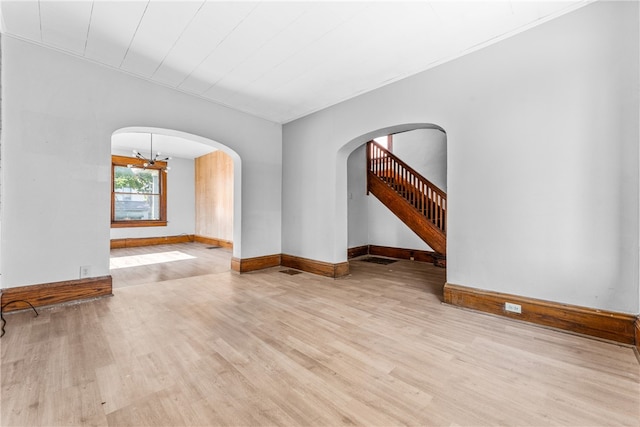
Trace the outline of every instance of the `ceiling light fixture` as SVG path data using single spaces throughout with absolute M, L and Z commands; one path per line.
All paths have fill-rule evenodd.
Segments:
M 153 152 L 153 135 L 154 134 L 150 133 L 150 154 L 149 158 L 144 157 L 140 152 L 134 149 L 133 153 L 139 160 L 143 161 L 143 169 L 154 166 L 157 161 L 165 162 L 172 159 L 170 157 L 160 158 L 161 154 L 160 152 L 157 152 L 154 157 Z M 165 173 L 169 171 L 170 167 L 166 166 L 158 169 L 162 169 Z M 126 166 L 129 168 L 137 167 L 137 165 L 129 164 Z

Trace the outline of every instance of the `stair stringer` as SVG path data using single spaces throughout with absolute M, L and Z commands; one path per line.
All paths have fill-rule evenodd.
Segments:
M 410 203 L 403 197 L 395 191 L 373 172 L 368 171 L 368 183 L 369 191 L 377 198 L 403 222 L 437 253 L 446 255 L 446 235 Z

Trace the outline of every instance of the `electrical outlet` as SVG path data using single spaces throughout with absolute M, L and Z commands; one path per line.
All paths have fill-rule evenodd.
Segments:
M 89 266 L 80 266 L 80 279 L 90 277 L 91 271 L 91 267 Z
M 504 305 L 505 311 L 510 312 L 521 314 L 521 305 L 507 302 L 505 302 L 505 307 Z

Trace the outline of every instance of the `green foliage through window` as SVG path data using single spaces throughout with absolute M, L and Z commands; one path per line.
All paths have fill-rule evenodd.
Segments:
M 120 167 L 116 167 L 115 170 L 114 186 L 116 191 L 120 190 L 120 191 L 129 189 L 129 191 L 139 193 L 152 193 L 154 186 L 154 175 L 157 175 L 158 171 L 153 171 L 155 174 L 145 170 L 136 168 Z

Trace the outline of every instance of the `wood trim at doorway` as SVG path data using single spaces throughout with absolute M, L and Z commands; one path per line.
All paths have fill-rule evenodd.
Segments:
M 337 278 L 345 276 L 349 274 L 349 262 L 344 262 L 335 264 L 284 254 L 282 254 L 281 265 L 287 267 L 296 269 L 311 273 L 333 278 Z
M 311 273 L 333 278 L 343 277 L 349 274 L 349 266 L 348 262 L 334 264 L 285 254 L 276 254 L 259 257 L 241 259 L 233 257 L 231 261 L 231 269 L 237 272 L 244 273 L 278 266 L 282 266 L 296 269 Z
M 274 254 L 272 255 L 241 259 L 239 258 L 233 257 L 231 261 L 231 270 L 241 273 L 250 272 L 278 266 L 281 264 L 281 254 Z

